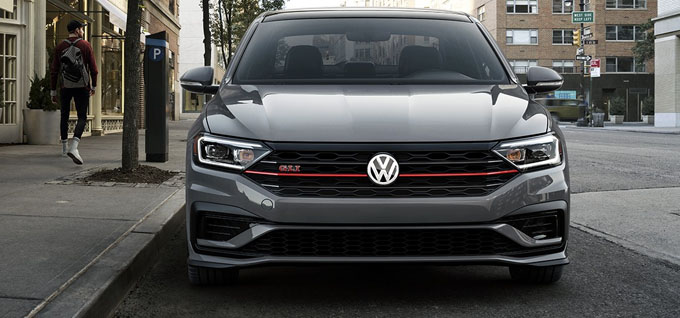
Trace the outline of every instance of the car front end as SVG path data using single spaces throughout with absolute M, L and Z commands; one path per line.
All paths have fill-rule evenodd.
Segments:
M 399 77 L 391 84 L 363 82 L 364 76 L 349 83 L 330 79 L 322 84 L 293 81 L 282 86 L 281 79 L 251 80 L 247 76 L 248 62 L 238 62 L 248 51 L 242 47 L 234 58 L 239 67 L 232 67 L 188 135 L 186 163 L 186 194 L 189 277 L 195 284 L 232 281 L 239 269 L 259 265 L 314 263 L 400 263 L 489 264 L 510 266 L 513 277 L 549 283 L 560 278 L 562 266 L 568 263 L 566 252 L 569 218 L 569 178 L 565 138 L 543 107 L 534 102 L 512 73 L 499 80 L 456 83 L 438 82 L 440 76 L 426 86 L 417 79 L 402 84 Z M 247 35 L 261 27 L 260 34 L 282 32 L 276 21 L 311 22 L 298 14 L 258 18 Z M 315 59 L 318 54 L 308 45 L 287 46 L 284 72 L 298 75 L 286 65 Z M 398 64 L 399 72 L 424 66 L 421 59 L 407 60 L 410 51 L 428 54 L 436 50 L 406 47 Z M 393 40 L 381 34 L 355 34 L 349 31 L 344 36 L 348 42 L 384 42 Z M 379 65 L 367 67 L 365 62 L 345 62 L 344 74 L 359 72 L 380 72 Z M 352 11 L 352 18 L 385 14 L 397 20 L 404 18 L 401 11 L 386 12 Z M 483 28 L 467 16 L 446 17 L 468 23 L 463 25 L 484 34 Z M 338 68 L 330 58 L 323 58 L 323 70 Z M 447 48 L 443 37 L 436 51 L 445 57 Z M 252 38 L 247 46 L 263 51 Z M 507 63 L 498 63 L 499 70 L 507 70 Z M 491 53 L 498 49 L 487 41 Z M 334 11 L 344 20 L 343 11 Z M 301 67 L 308 72 L 308 62 Z M 290 43 L 303 41 L 295 37 Z

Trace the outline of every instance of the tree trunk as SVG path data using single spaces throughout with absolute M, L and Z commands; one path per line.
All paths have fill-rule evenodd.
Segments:
M 124 104 L 125 106 L 123 128 L 122 151 L 122 170 L 128 172 L 139 166 L 138 139 L 138 132 L 136 118 L 137 113 L 139 109 L 140 95 L 140 81 L 141 57 L 140 31 L 141 25 L 141 0 L 128 0 L 127 18 L 124 48 L 124 66 L 128 76 L 124 76 L 125 91 Z
M 221 42 L 220 40 L 221 48 L 221 52 L 225 67 L 226 68 L 228 64 L 228 61 L 226 57 L 225 51 L 223 30 L 224 30 L 222 10 L 223 5 L 224 5 L 222 0 L 218 0 L 218 14 L 220 21 L 219 20 L 220 30 L 220 36 Z
M 232 3 L 228 11 L 225 5 L 225 13 L 227 21 L 227 42 L 228 53 L 227 64 L 231 62 L 232 57 L 233 35 L 233 16 L 234 4 Z
M 210 29 L 209 0 L 202 0 L 203 19 L 204 47 L 204 66 L 211 66 L 211 33 Z

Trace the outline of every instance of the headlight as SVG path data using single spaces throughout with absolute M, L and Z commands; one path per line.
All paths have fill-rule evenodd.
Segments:
M 240 141 L 232 139 L 205 135 L 198 135 L 194 141 L 194 154 L 197 158 L 199 162 L 204 164 L 242 171 L 250 166 L 271 152 L 271 150 L 262 144 L 253 142 Z
M 538 137 L 530 138 L 520 140 L 503 142 L 492 150 L 516 166 L 520 170 L 525 170 L 536 167 L 543 166 L 555 166 L 561 164 L 562 160 L 561 149 L 559 139 L 553 135 L 546 135 Z

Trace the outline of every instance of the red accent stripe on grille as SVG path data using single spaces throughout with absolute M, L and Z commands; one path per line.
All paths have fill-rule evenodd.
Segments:
M 274 176 L 285 176 L 308 177 L 367 177 L 367 174 L 327 174 L 305 173 L 285 173 L 267 172 L 247 170 L 245 173 L 254 174 Z
M 502 171 L 487 172 L 471 173 L 443 173 L 421 174 L 400 174 L 399 177 L 452 177 L 475 176 L 485 176 L 505 174 L 513 173 L 517 173 L 519 170 L 506 170 Z M 367 174 L 344 174 L 300 173 L 286 173 L 266 172 L 258 171 L 248 170 L 244 173 L 253 174 L 275 176 L 284 176 L 307 177 L 367 177 Z
M 468 173 L 443 173 L 421 174 L 400 174 L 399 177 L 450 177 L 473 176 L 485 176 L 505 174 L 516 173 L 519 171 L 514 169 L 512 170 L 496 171 L 490 172 Z

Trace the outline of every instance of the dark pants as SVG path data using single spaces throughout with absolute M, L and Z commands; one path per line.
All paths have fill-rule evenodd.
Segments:
M 61 88 L 61 101 L 61 139 L 65 141 L 68 137 L 68 122 L 70 111 L 71 98 L 75 103 L 78 118 L 74 133 L 74 137 L 81 138 L 87 121 L 87 112 L 89 105 L 89 90 L 86 88 Z

